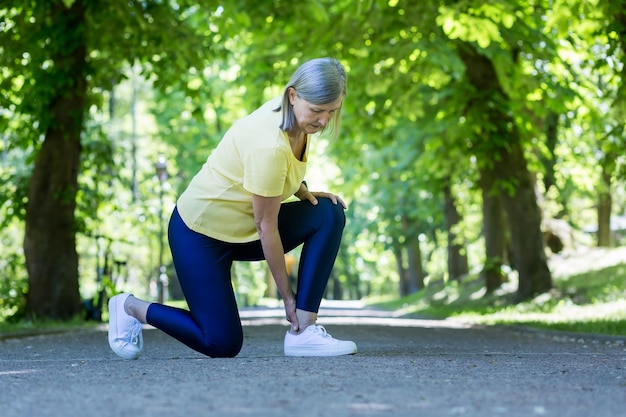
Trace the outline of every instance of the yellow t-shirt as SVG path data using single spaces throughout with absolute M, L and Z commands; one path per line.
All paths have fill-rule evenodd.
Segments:
M 303 161 L 298 160 L 293 154 L 287 134 L 281 130 L 282 112 L 273 112 L 280 105 L 281 99 L 275 99 L 266 103 L 252 113 L 236 122 L 227 132 L 177 201 L 177 207 L 182 219 L 189 228 L 197 232 L 222 241 L 233 243 L 243 243 L 259 239 L 254 220 L 252 201 L 252 194 L 268 197 L 280 196 L 283 201 L 292 196 L 298 189 L 305 175 L 308 146 Z

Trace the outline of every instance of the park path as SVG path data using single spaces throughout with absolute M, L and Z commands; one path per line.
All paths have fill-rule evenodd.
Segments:
M 144 330 L 145 352 L 137 361 L 123 361 L 108 349 L 105 325 L 87 330 L 1 338 L 0 343 L 0 408 L 3 417 L 166 416 L 318 416 L 322 417 L 365 416 L 500 416 L 611 417 L 623 415 L 626 408 L 626 347 L 623 339 L 531 331 L 498 327 L 472 327 L 460 322 L 393 317 L 392 313 L 366 309 L 356 303 L 337 305 L 326 301 L 320 313 L 320 322 L 335 336 L 356 341 L 359 351 L 356 355 L 331 358 L 287 358 L 282 355 L 282 340 L 287 327 L 280 308 L 242 309 L 245 336 L 244 347 L 235 359 L 211 359 L 198 354 L 149 326 Z

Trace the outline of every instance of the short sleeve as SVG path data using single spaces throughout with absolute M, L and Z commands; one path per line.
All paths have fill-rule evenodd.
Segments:
M 252 193 L 266 197 L 282 196 L 286 180 L 289 163 L 289 159 L 284 149 L 278 148 L 261 148 L 249 153 L 244 160 L 244 173 L 243 188 Z

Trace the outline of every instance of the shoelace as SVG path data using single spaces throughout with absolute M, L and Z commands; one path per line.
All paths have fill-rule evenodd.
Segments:
M 322 337 L 327 338 L 332 338 L 332 337 L 326 330 L 323 325 L 313 325 L 309 327 L 312 327 L 313 332 L 314 332 Z
M 129 330 L 130 336 L 130 343 L 137 345 L 141 348 L 142 342 L 141 331 L 142 333 L 142 325 L 139 321 L 135 321 Z

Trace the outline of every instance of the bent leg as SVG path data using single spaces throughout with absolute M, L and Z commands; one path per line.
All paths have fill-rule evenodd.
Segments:
M 283 204 L 279 217 L 279 228 L 285 251 L 289 251 L 304 242 L 298 272 L 297 297 L 297 308 L 303 310 L 316 313 L 319 309 L 339 248 L 345 224 L 345 215 L 343 207 L 339 204 L 335 205 L 328 199 L 319 197 L 317 206 L 304 201 Z
M 171 219 L 168 234 L 175 268 L 190 311 L 159 304 L 151 304 L 147 313 L 147 322 L 197 351 L 211 357 L 234 357 L 240 352 L 243 342 L 243 332 L 232 286 L 230 272 L 232 263 L 231 250 L 229 245 L 190 230 L 184 223 L 175 209 Z
M 298 272 L 297 297 L 297 309 L 317 313 L 326 288 L 339 248 L 346 220 L 343 207 L 339 204 L 335 205 L 328 198 L 318 198 L 318 205 L 313 205 L 308 201 L 299 201 L 282 204 L 279 214 L 278 226 L 285 253 L 303 244 L 302 252 Z M 264 259 L 261 244 L 259 240 L 245 244 L 239 244 L 232 247 L 234 260 L 254 261 Z

